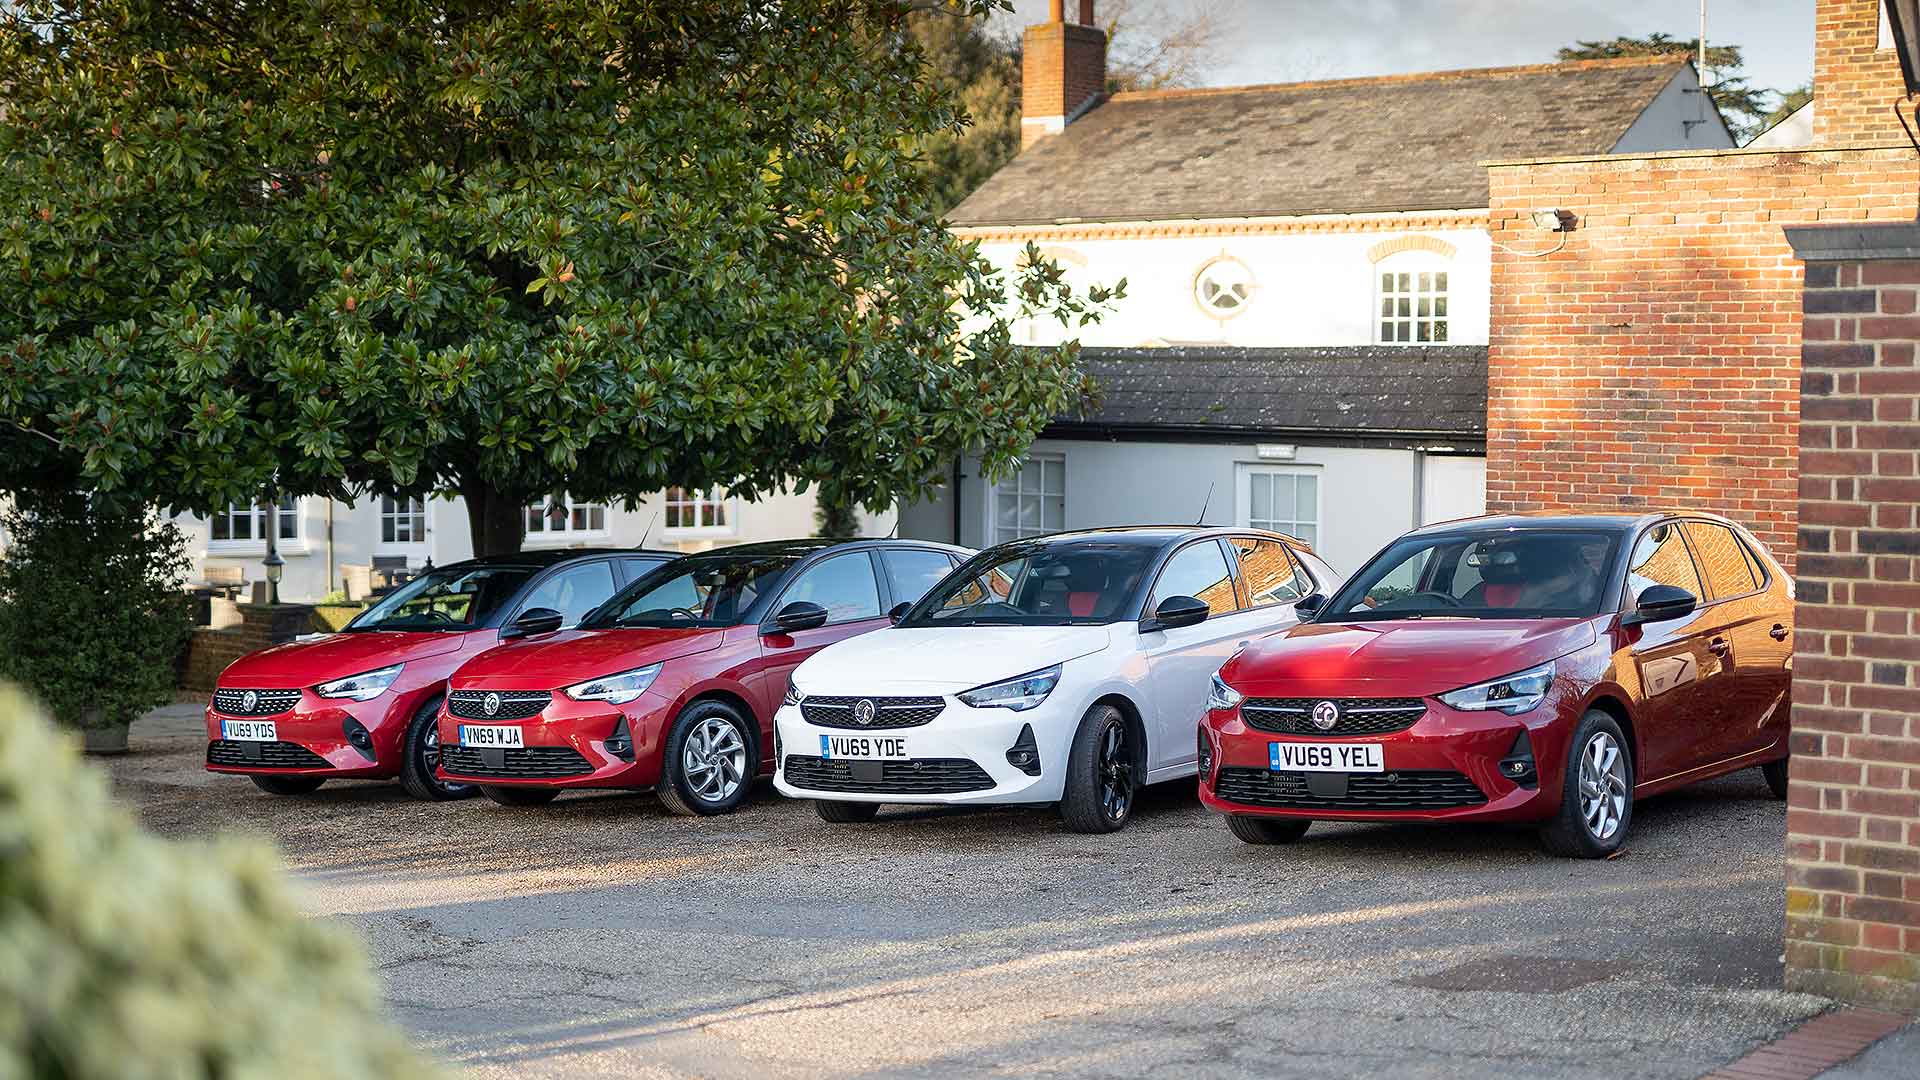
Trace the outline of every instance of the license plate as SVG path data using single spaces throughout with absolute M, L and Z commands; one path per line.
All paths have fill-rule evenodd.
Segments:
M 872 761 L 909 759 L 906 736 L 840 736 L 820 735 L 820 757 L 827 760 Z
M 223 739 L 233 741 L 277 741 L 277 729 L 274 721 L 260 720 L 221 720 Z
M 524 735 L 522 727 L 512 726 L 459 725 L 459 744 L 464 747 L 489 748 L 524 748 Z
M 1271 771 L 1304 772 L 1378 773 L 1384 771 L 1382 748 L 1378 743 L 1306 743 L 1270 742 L 1269 767 Z

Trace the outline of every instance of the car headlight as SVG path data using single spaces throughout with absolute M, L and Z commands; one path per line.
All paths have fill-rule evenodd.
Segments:
M 782 701 L 782 706 L 799 706 L 804 700 L 806 696 L 791 680 Z
M 1512 715 L 1526 712 L 1539 705 L 1554 678 L 1554 664 L 1549 662 L 1512 675 L 1437 695 L 1440 701 L 1452 708 L 1465 711 L 1495 710 Z
M 1057 665 L 1000 682 L 982 686 L 956 695 L 960 701 L 974 708 L 1005 708 L 1016 711 L 1024 711 L 1040 705 L 1056 686 L 1061 676 L 1061 665 Z
M 365 672 L 320 684 L 313 689 L 317 695 L 324 698 L 341 698 L 359 701 L 371 700 L 383 693 L 391 686 L 403 669 L 404 664 L 395 664 L 387 667 Z
M 578 701 L 602 701 L 614 704 L 623 704 L 636 699 L 648 689 L 663 668 L 660 662 L 640 668 L 598 678 L 564 688 L 562 692 L 571 699 Z
M 1244 699 L 1244 695 L 1225 683 L 1217 672 L 1212 676 L 1206 706 L 1211 710 L 1219 711 L 1230 710 L 1238 706 Z

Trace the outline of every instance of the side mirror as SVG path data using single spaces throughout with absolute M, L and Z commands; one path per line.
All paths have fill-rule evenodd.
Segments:
M 1198 624 L 1208 617 L 1211 608 L 1205 602 L 1194 597 L 1175 595 L 1162 600 L 1149 619 L 1145 620 L 1141 630 L 1161 630 L 1179 628 Z
M 778 631 L 789 633 L 811 629 L 825 625 L 829 618 L 829 612 L 821 605 L 806 601 L 796 601 L 785 605 L 774 617 L 773 622 Z
M 532 608 L 523 612 L 510 624 L 502 630 L 500 635 L 502 639 L 510 639 L 549 633 L 556 631 L 563 625 L 564 617 L 559 611 L 548 608 Z
M 1296 611 L 1301 618 L 1308 618 L 1318 613 L 1327 603 L 1328 597 L 1315 591 L 1299 599 L 1295 604 Z
M 1670 585 L 1651 585 L 1638 595 L 1636 608 L 1622 616 L 1621 626 L 1630 626 L 1677 619 L 1691 614 L 1697 608 L 1697 600 L 1694 595 L 1679 587 Z
M 912 602 L 903 601 L 888 611 L 888 618 L 891 623 L 896 624 L 900 622 L 912 608 Z

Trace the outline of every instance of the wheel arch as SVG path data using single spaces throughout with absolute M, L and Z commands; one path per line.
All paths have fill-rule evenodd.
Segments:
M 1637 783 L 1640 774 L 1639 765 L 1642 752 L 1631 713 L 1622 695 L 1604 690 L 1587 703 L 1586 711 L 1599 711 L 1611 716 L 1620 727 L 1626 739 L 1634 768 L 1634 775 Z
M 756 774 L 772 740 L 763 729 L 764 725 L 742 689 L 721 684 L 709 684 L 688 695 L 673 712 L 674 721 L 689 708 L 705 702 L 718 702 L 735 710 L 746 722 L 753 745 L 753 756 Z
M 1116 691 L 1108 691 L 1090 704 L 1089 709 L 1105 705 L 1114 707 L 1126 720 L 1135 749 L 1135 775 L 1139 777 L 1143 786 L 1148 762 L 1152 760 L 1148 750 L 1148 734 L 1141 711 L 1136 703 L 1126 694 Z

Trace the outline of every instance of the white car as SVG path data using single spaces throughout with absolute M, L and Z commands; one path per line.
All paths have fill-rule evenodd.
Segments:
M 820 816 L 830 822 L 871 821 L 880 804 L 1057 804 L 1069 829 L 1105 833 L 1125 825 L 1138 786 L 1195 775 L 1198 727 L 1212 675 L 1242 644 L 1297 623 L 1296 601 L 1330 595 L 1343 579 L 1298 539 L 1255 530 L 1202 527 L 1142 527 L 1069 533 L 1016 541 L 981 552 L 939 583 L 889 628 L 831 645 L 800 665 L 775 720 L 776 788 L 789 797 L 814 799 Z

